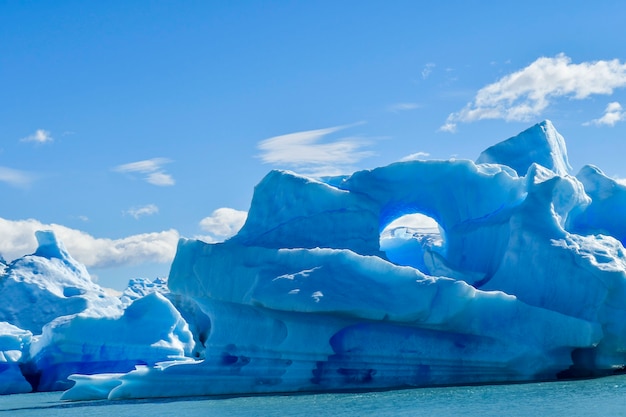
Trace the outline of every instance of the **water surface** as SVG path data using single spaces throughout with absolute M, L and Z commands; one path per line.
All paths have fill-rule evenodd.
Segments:
M 591 380 L 508 385 L 414 389 L 366 393 L 322 394 L 230 398 L 205 398 L 120 401 L 97 401 L 68 403 L 59 400 L 61 393 L 45 393 L 13 395 L 0 397 L 0 414 L 9 416 L 84 417 L 113 416 L 117 417 L 138 416 L 153 417 L 178 415 L 187 417 L 202 416 L 316 416 L 320 417 L 367 416 L 465 416 L 473 417 L 500 416 L 626 416 L 626 375 Z

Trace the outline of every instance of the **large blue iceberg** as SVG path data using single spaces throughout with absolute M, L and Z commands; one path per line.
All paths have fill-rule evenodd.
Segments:
M 573 177 L 564 140 L 548 120 L 484 151 L 475 162 L 467 160 L 400 162 L 384 167 L 319 180 L 284 171 L 271 171 L 256 187 L 246 223 L 236 236 L 220 244 L 181 239 L 166 285 L 138 282 L 114 303 L 118 312 L 111 316 L 92 300 L 82 313 L 68 313 L 44 326 L 42 336 L 36 335 L 40 325 L 22 328 L 34 333 L 27 362 L 53 387 L 76 382 L 63 396 L 68 400 L 381 389 L 456 384 L 514 382 L 597 376 L 624 371 L 626 361 L 626 186 L 588 165 Z M 408 226 L 386 229 L 395 219 L 418 212 L 435 220 L 441 229 L 435 238 Z M 118 348 L 115 355 L 80 355 L 75 348 L 89 328 L 118 335 L 115 343 L 90 335 L 88 347 Z M 147 324 L 131 321 L 145 315 Z M 19 321 L 0 318 L 19 327 Z

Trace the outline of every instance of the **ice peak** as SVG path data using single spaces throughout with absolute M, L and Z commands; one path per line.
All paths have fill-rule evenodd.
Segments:
M 38 242 L 38 246 L 33 256 L 51 260 L 57 259 L 63 263 L 69 269 L 80 276 L 86 281 L 91 282 L 91 280 L 85 266 L 76 261 L 70 254 L 61 240 L 58 239 L 53 231 L 49 230 L 43 230 L 41 231 L 36 231 L 35 235 Z
M 34 255 L 50 259 L 55 258 L 65 260 L 71 257 L 70 256 L 62 242 L 58 240 L 53 231 L 49 230 L 43 231 L 36 231 L 35 234 L 38 243 L 38 247 Z
M 525 174 L 534 162 L 560 175 L 568 175 L 571 169 L 568 160 L 566 147 L 564 139 L 549 120 L 544 120 L 515 136 L 488 148 L 482 152 L 476 163 L 496 163 L 511 166 L 520 176 Z

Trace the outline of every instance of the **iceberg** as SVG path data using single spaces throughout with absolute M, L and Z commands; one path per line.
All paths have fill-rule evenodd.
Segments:
M 29 347 L 32 339 L 32 332 L 24 330 L 5 322 L 0 322 L 0 395 L 9 394 L 26 393 L 31 392 L 32 388 L 30 384 L 26 379 L 21 371 L 20 364 L 25 352 Z
M 0 378 L 0 395 L 25 392 L 65 390 L 74 384 L 68 378 L 71 374 L 127 372 L 138 366 L 151 366 L 166 360 L 184 360 L 192 355 L 194 338 L 181 314 L 164 295 L 166 287 L 165 280 L 150 281 L 139 279 L 130 280 L 129 287 L 120 297 L 112 296 L 92 281 L 85 267 L 72 258 L 63 245 L 51 231 L 36 232 L 39 245 L 35 253 L 0 265 Z
M 70 374 L 81 373 L 95 374 L 106 372 L 127 372 L 139 365 L 152 366 L 162 361 L 190 356 L 193 346 L 193 337 L 181 315 L 163 295 L 155 292 L 138 299 L 128 306 L 119 317 L 105 317 L 82 314 L 58 318 L 45 327 L 42 335 L 30 346 L 31 365 L 39 370 L 38 389 L 44 391 L 55 391 L 69 389 L 74 384 L 66 379 Z
M 64 246 L 51 231 L 37 231 L 36 235 L 38 247 L 35 253 L 15 260 L 0 270 L 0 321 L 5 321 L 35 334 L 40 334 L 44 326 L 58 317 L 74 314 L 89 310 L 96 314 L 104 316 L 114 315 L 119 311 L 120 301 L 115 297 L 110 296 L 99 286 L 93 283 L 84 265 L 73 259 Z
M 167 295 L 188 324 L 195 343 L 190 359 L 166 361 L 120 374 L 70 376 L 77 384 L 63 394 L 66 400 L 140 398 L 177 396 L 384 389 L 456 384 L 516 382 L 605 375 L 625 369 L 626 361 L 626 253 L 623 243 L 626 228 L 624 186 L 591 167 L 584 167 L 577 177 L 571 175 L 564 139 L 547 120 L 483 152 L 477 160 L 408 161 L 340 177 L 314 179 L 286 171 L 272 171 L 256 186 L 246 222 L 238 234 L 225 242 L 208 244 L 197 240 L 181 239 L 169 274 Z M 395 219 L 418 212 L 435 220 L 441 232 L 436 237 L 406 228 L 380 235 Z M 384 251 L 392 247 L 393 257 Z
M 574 177 L 567 156 L 565 140 L 547 120 L 484 151 L 476 160 L 411 160 L 339 177 L 311 178 L 287 171 L 271 171 L 256 186 L 246 222 L 237 234 L 221 244 L 181 238 L 167 279 L 133 279 L 120 298 L 111 296 L 91 281 L 85 268 L 72 259 L 51 232 L 39 232 L 37 253 L 0 266 L 0 296 L 6 297 L 0 307 L 0 349 L 11 372 L 0 373 L 0 385 L 22 375 L 35 390 L 65 390 L 63 400 L 114 399 L 382 389 L 461 384 L 519 382 L 608 375 L 626 370 L 626 185 L 587 165 Z M 417 213 L 433 220 L 429 227 L 394 226 L 397 219 Z

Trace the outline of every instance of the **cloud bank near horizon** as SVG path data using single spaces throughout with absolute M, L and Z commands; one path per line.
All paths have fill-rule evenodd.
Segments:
M 34 252 L 37 247 L 35 232 L 39 230 L 52 230 L 63 243 L 73 257 L 90 268 L 106 268 L 135 265 L 149 262 L 168 263 L 173 260 L 180 235 L 176 230 L 172 229 L 159 232 L 146 233 L 133 235 L 119 239 L 97 238 L 85 232 L 56 224 L 45 224 L 35 219 L 19 220 L 15 221 L 0 218 L 0 235 L 4 237 L 0 242 L 0 254 L 8 261 Z
M 52 230 L 74 258 L 89 268 L 110 268 L 137 265 L 147 263 L 171 263 L 175 255 L 178 242 L 181 237 L 178 231 L 174 229 L 155 232 L 137 234 L 118 239 L 98 238 L 83 231 L 56 224 L 45 224 L 35 219 L 17 220 L 8 220 L 0 217 L 0 250 L 0 255 L 8 262 L 25 255 L 34 253 L 37 247 L 35 232 L 39 230 Z M 234 235 L 241 229 L 247 218 L 247 212 L 228 208 L 219 208 L 200 221 L 199 226 L 207 235 L 194 237 L 210 243 L 222 241 Z M 148 211 L 152 211 L 150 206 L 146 206 Z

